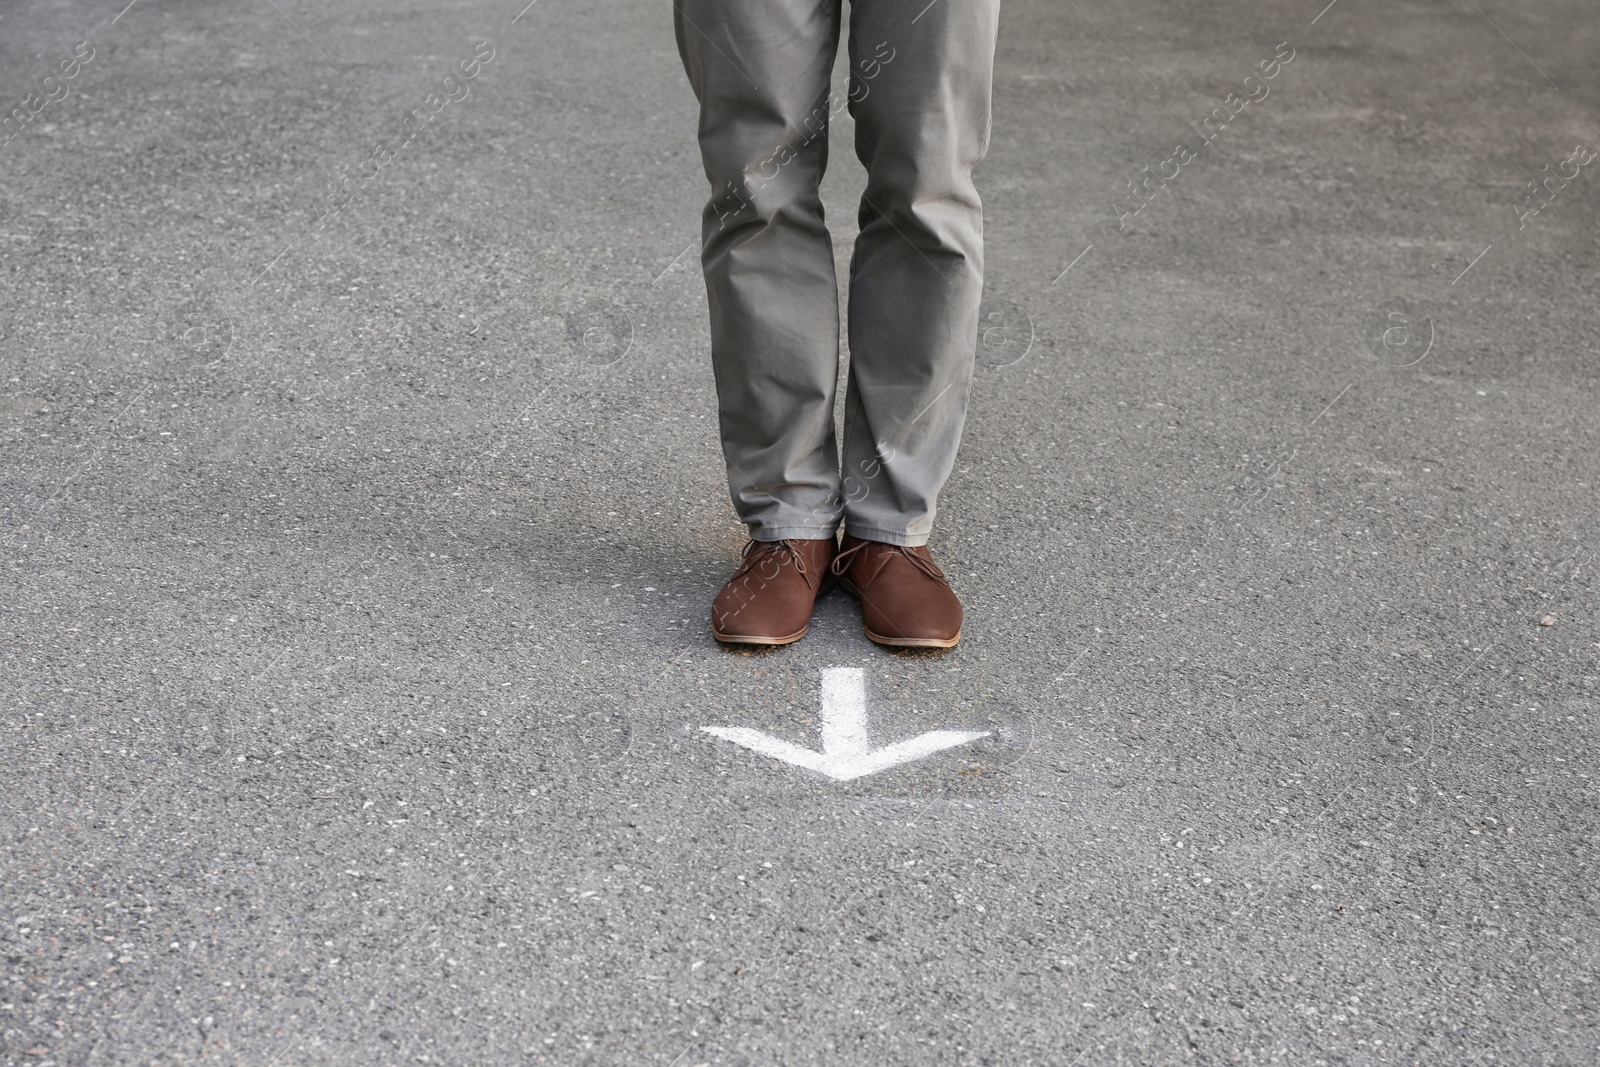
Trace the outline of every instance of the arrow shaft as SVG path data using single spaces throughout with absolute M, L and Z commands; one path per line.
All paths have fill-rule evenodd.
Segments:
M 830 668 L 822 672 L 821 697 L 821 741 L 823 753 L 831 757 L 848 758 L 866 754 L 870 749 L 867 731 L 863 671 L 859 668 Z

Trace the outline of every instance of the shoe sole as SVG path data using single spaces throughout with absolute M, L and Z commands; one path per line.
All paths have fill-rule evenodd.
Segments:
M 927 638 L 892 638 L 876 634 L 863 626 L 864 633 L 870 640 L 882 646 L 901 648 L 945 649 L 955 647 L 961 638 L 960 633 L 949 639 Z
M 778 637 L 755 636 L 749 635 L 734 635 L 718 633 L 714 628 L 712 632 L 715 640 L 723 644 L 759 646 L 770 647 L 787 645 L 798 641 L 808 633 L 809 625 L 792 636 Z
M 947 649 L 956 646 L 962 635 L 960 631 L 950 639 L 892 637 L 876 634 L 863 623 L 863 633 L 872 641 L 880 646 L 900 648 Z M 845 578 L 839 576 L 836 580 L 838 587 L 857 599 L 861 598 L 860 592 Z

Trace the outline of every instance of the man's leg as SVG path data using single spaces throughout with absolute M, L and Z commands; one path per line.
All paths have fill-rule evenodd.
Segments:
M 719 403 L 722 442 L 735 511 L 757 541 L 833 538 L 841 514 L 833 410 L 838 372 L 838 301 L 832 249 L 817 189 L 826 163 L 829 81 L 840 30 L 840 0 L 675 0 L 675 28 L 681 54 L 700 105 L 699 139 L 712 197 L 704 213 L 702 259 L 710 307 L 712 356 Z
M 858 154 L 868 171 L 851 271 L 849 314 L 850 365 L 844 444 L 845 527 L 854 536 L 901 546 L 921 546 L 929 539 L 937 495 L 954 465 L 970 390 L 982 292 L 982 213 L 971 170 L 988 148 L 993 60 L 999 0 L 858 0 L 852 5 L 849 48 L 858 88 L 851 94 Z
M 865 631 L 874 642 L 895 647 L 950 648 L 960 640 L 963 608 L 925 546 L 934 521 L 936 498 L 954 464 L 970 390 L 982 289 L 982 217 L 971 171 L 987 150 L 990 122 L 991 83 L 999 0 L 857 0 L 851 8 L 852 112 L 857 121 L 856 149 L 868 172 L 852 266 L 849 310 L 850 366 L 844 444 L 845 538 L 833 570 L 861 601 Z

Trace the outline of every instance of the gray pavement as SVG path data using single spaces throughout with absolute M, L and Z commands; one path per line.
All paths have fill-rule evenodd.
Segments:
M 863 639 L 852 601 L 830 595 L 803 643 L 771 654 L 724 653 L 709 639 L 707 607 L 740 547 L 720 471 L 696 239 L 702 190 L 691 101 L 662 2 L 309 5 L 302 0 L 17 0 L 0 13 L 0 89 L 22 114 L 0 136 L 0 759 L 0 1064 L 488 1064 L 1587 1064 L 1600 1062 L 1596 877 L 1597 259 L 1600 31 L 1593 8 L 1573 0 L 1301 3 L 1006 0 L 991 154 L 980 170 L 988 220 L 989 316 L 966 441 L 932 544 L 969 607 L 967 638 L 947 656 L 888 655 Z M 986 736 L 880 773 L 837 782 L 705 733 L 717 725 L 818 745 L 823 671 L 859 667 L 874 745 L 952 729 Z M 844 117 L 825 193 L 844 264 L 860 181 Z

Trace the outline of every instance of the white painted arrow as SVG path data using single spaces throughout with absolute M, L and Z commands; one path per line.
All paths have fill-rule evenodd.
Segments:
M 863 671 L 859 668 L 832 668 L 822 671 L 821 752 L 805 748 L 755 729 L 724 727 L 701 727 L 704 731 L 766 755 L 842 781 L 870 775 L 988 735 L 989 731 L 933 731 L 878 749 L 872 749 L 867 736 Z

